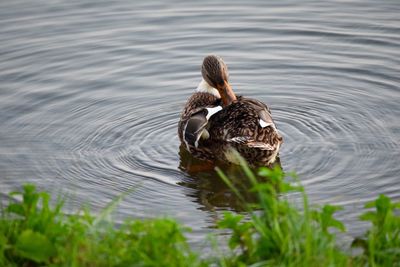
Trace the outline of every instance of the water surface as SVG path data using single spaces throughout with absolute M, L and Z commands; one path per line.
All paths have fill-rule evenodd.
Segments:
M 190 174 L 181 169 L 187 159 L 180 157 L 177 124 L 180 112 L 186 100 L 200 81 L 200 65 L 204 56 L 213 53 L 221 55 L 229 66 L 232 86 L 237 93 L 260 99 L 271 107 L 275 121 L 285 140 L 281 153 L 282 168 L 298 172 L 313 204 L 331 203 L 345 206 L 337 216 L 346 222 L 350 235 L 362 234 L 366 226 L 357 219 L 361 207 L 381 193 L 400 200 L 400 71 L 400 6 L 398 1 L 282 1 L 269 3 L 265 1 L 228 1 L 202 1 L 196 4 L 180 1 L 138 3 L 134 1 L 22 1 L 1 1 L 0 10 L 0 186 L 2 196 L 27 182 L 35 183 L 42 189 L 70 196 L 67 207 L 71 210 L 87 202 L 95 212 L 125 191 L 135 188 L 122 202 L 116 213 L 118 221 L 128 217 L 144 218 L 164 215 L 173 216 L 194 230 L 189 235 L 190 242 L 201 248 L 205 233 L 211 232 L 221 211 L 235 209 L 235 200 L 213 173 Z

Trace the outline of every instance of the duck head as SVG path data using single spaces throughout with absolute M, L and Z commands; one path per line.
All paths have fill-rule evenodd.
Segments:
M 214 55 L 210 55 L 205 57 L 203 61 L 202 68 L 202 75 L 204 80 L 212 87 L 217 89 L 221 97 L 224 106 L 229 105 L 237 99 L 228 81 L 229 75 L 227 66 L 221 57 Z

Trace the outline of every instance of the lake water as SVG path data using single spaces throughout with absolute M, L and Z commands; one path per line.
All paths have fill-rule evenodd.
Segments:
M 182 107 L 201 79 L 200 66 L 204 56 L 211 53 L 221 55 L 229 66 L 231 83 L 235 92 L 262 100 L 271 107 L 276 124 L 284 138 L 280 161 L 285 171 L 297 171 L 313 204 L 331 203 L 345 206 L 337 217 L 345 222 L 351 237 L 363 233 L 366 225 L 358 220 L 361 207 L 382 192 L 400 201 L 400 1 L 242 1 L 200 1 L 196 3 L 185 1 L 72 1 L 0 1 L 0 187 L 2 196 L 28 182 L 36 183 L 40 189 L 69 196 L 67 208 L 72 210 L 87 203 L 97 212 L 113 199 L 134 188 L 118 207 L 115 218 L 120 221 L 127 217 L 146 218 L 165 215 L 174 217 L 194 230 L 188 236 L 191 243 L 198 247 L 204 246 L 204 234 L 211 232 L 222 211 L 236 209 L 234 198 L 219 179 L 211 172 L 188 174 L 184 170 L 187 159 L 180 156 L 177 124 Z

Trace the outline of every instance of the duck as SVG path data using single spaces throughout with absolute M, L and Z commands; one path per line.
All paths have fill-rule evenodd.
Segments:
M 178 125 L 178 135 L 183 147 L 195 158 L 206 161 L 239 164 L 238 153 L 251 167 L 271 166 L 276 162 L 279 156 L 279 152 L 283 139 L 277 129 L 268 106 L 259 100 L 235 95 L 229 81 L 229 75 L 227 66 L 222 58 L 216 55 L 209 55 L 204 58 L 201 69 L 202 79 L 196 90 L 187 101 L 182 111 Z

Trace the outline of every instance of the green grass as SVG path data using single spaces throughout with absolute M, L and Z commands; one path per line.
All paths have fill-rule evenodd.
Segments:
M 34 186 L 25 184 L 23 192 L 15 192 L 10 195 L 21 195 L 23 199 L 21 203 L 11 203 L 4 207 L 0 219 L 0 266 L 198 266 L 202 264 L 198 257 L 190 250 L 183 234 L 186 230 L 173 220 L 168 218 L 149 220 L 132 220 L 125 222 L 119 229 L 106 219 L 110 209 L 106 208 L 103 213 L 96 217 L 85 211 L 72 215 L 65 216 L 61 211 L 64 202 L 60 201 L 52 208 L 49 204 L 49 195 L 44 192 L 37 192 Z
M 50 196 L 44 192 L 38 192 L 33 185 L 24 185 L 22 192 L 12 192 L 11 196 L 21 196 L 23 201 L 6 203 L 0 210 L 0 266 L 242 266 L 400 266 L 400 203 L 392 203 L 388 197 L 381 195 L 375 201 L 366 204 L 366 210 L 360 219 L 371 222 L 371 226 L 364 236 L 355 239 L 351 246 L 359 248 L 359 253 L 353 254 L 348 247 L 338 247 L 336 239 L 336 232 L 346 232 L 344 225 L 333 216 L 341 207 L 328 205 L 317 208 L 310 205 L 303 187 L 297 182 L 288 182 L 282 170 L 277 167 L 273 169 L 261 168 L 256 175 L 243 163 L 246 191 L 219 170 L 221 177 L 242 202 L 245 212 L 240 213 L 227 212 L 217 224 L 219 228 L 229 229 L 231 233 L 226 244 L 228 251 L 209 258 L 201 257 L 188 246 L 185 236 L 188 229 L 180 225 L 173 219 L 165 218 L 146 220 L 128 220 L 118 227 L 107 218 L 119 201 L 112 202 L 101 214 L 95 216 L 86 210 L 70 215 L 62 213 L 63 201 L 59 200 L 55 205 L 50 205 Z M 302 195 L 302 206 L 298 207 L 289 201 L 287 195 L 294 192 Z M 295 174 L 290 181 L 296 181 Z M 248 198 L 248 192 L 254 197 Z
M 232 254 L 224 260 L 224 265 L 228 266 L 249 265 L 255 264 L 263 266 L 327 266 L 331 265 L 338 266 L 346 266 L 349 262 L 349 257 L 336 246 L 335 236 L 329 232 L 329 228 L 334 228 L 345 231 L 343 224 L 332 217 L 333 213 L 339 208 L 328 204 L 320 210 L 311 210 L 308 204 L 307 198 L 302 187 L 294 187 L 287 183 L 283 182 L 283 173 L 278 168 L 273 171 L 267 169 L 260 169 L 259 175 L 269 177 L 268 182 L 261 183 L 248 171 L 248 175 L 252 182 L 252 190 L 258 194 L 258 201 L 247 205 L 248 220 L 245 216 L 232 213 L 226 213 L 223 220 L 219 221 L 219 227 L 231 229 L 233 233 L 228 243 L 231 249 L 239 248 L 238 252 Z M 282 195 L 293 190 L 300 191 L 303 195 L 303 207 L 302 211 L 296 208 Z M 228 178 L 223 178 L 229 183 Z

